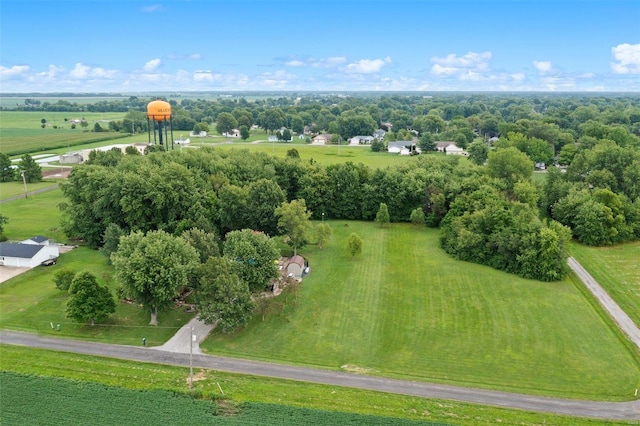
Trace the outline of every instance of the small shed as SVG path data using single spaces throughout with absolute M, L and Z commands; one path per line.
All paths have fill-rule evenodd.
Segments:
M 296 278 L 301 278 L 303 274 L 305 263 L 304 257 L 297 255 L 288 259 L 283 265 L 283 269 L 287 276 L 290 276 Z

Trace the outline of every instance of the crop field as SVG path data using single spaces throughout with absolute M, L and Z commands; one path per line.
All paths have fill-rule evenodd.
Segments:
M 212 414 L 212 399 L 217 404 L 214 413 L 230 416 L 224 418 L 214 417 L 218 425 L 217 420 L 247 422 L 230 424 L 266 424 L 255 419 L 267 418 L 274 413 L 287 413 L 287 419 L 301 416 L 323 415 L 321 424 L 368 424 L 403 424 L 400 419 L 417 420 L 439 424 L 452 424 L 464 426 L 514 425 L 529 426 L 544 424 L 566 426 L 603 424 L 603 422 L 548 414 L 506 409 L 435 399 L 429 399 L 293 381 L 202 370 L 196 370 L 194 376 L 194 394 L 207 400 L 190 404 L 180 401 L 180 406 L 187 404 L 191 410 Z M 0 371 L 13 372 L 6 375 L 0 373 L 0 380 L 10 379 L 21 388 L 15 390 L 15 395 L 25 397 L 18 403 L 32 402 L 36 394 L 44 398 L 59 398 L 60 403 L 52 408 L 60 418 L 73 414 L 82 418 L 96 406 L 103 408 L 100 415 L 112 416 L 107 404 L 95 404 L 96 400 L 82 394 L 83 387 L 94 390 L 98 384 L 106 390 L 92 396 L 119 400 L 124 406 L 129 407 L 129 402 L 121 400 L 125 395 L 129 398 L 144 398 L 143 404 L 151 404 L 169 394 L 179 398 L 188 393 L 188 368 L 126 361 L 114 359 L 6 345 L 0 345 Z M 31 391 L 23 379 L 45 389 L 56 383 L 56 391 L 43 395 L 37 390 Z M 128 424 L 144 424 L 145 418 L 135 422 L 142 410 L 121 410 L 119 405 L 118 410 L 129 413 Z M 24 415 L 40 405 L 32 404 L 22 410 L 23 418 L 13 424 L 24 424 L 24 419 L 38 418 L 43 410 L 30 416 Z M 0 400 L 0 413 L 12 409 L 6 397 Z M 90 401 L 82 407 L 75 403 L 76 398 Z M 182 417 L 177 415 L 168 424 L 178 424 Z M 606 422 L 607 426 L 629 424 L 623 422 Z M 23 387 L 31 394 L 23 395 Z M 282 421 L 276 424 L 296 424 Z M 347 418 L 350 422 L 336 422 Z M 62 387 L 71 390 L 62 392 Z
M 409 420 L 379 417 L 259 403 L 250 403 L 229 407 L 211 400 L 197 399 L 187 395 L 164 390 L 133 390 L 85 382 L 81 383 L 63 379 L 19 375 L 0 371 L 0 385 L 3 390 L 2 417 L 5 424 L 18 424 L 27 418 L 31 424 L 45 424 L 68 425 L 87 424 L 108 426 L 118 424 L 153 425 L 161 424 L 180 425 L 206 424 L 237 425 L 259 424 L 264 425 L 353 424 L 382 425 L 417 425 L 426 423 Z
M 400 224 L 382 228 L 371 223 L 331 222 L 334 233 L 333 242 L 322 250 L 310 246 L 300 251 L 310 262 L 311 274 L 305 278 L 297 307 L 290 302 L 282 313 L 270 315 L 264 322 L 256 316 L 248 327 L 231 335 L 216 334 L 201 345 L 208 353 L 315 366 L 409 379 L 568 397 L 603 399 L 629 399 L 640 383 L 638 355 L 624 340 L 612 324 L 577 287 L 578 283 L 571 277 L 559 282 L 548 283 L 522 279 L 484 266 L 453 260 L 439 248 L 437 230 L 416 228 Z M 364 240 L 363 255 L 350 261 L 344 253 L 346 238 L 353 231 Z
M 97 133 L 91 132 L 95 122 L 101 122 L 102 128 L 108 128 L 108 121 L 114 119 L 120 120 L 125 117 L 123 113 L 77 113 L 55 112 L 30 112 L 0 111 L 0 139 L 2 143 L 0 151 L 9 155 L 16 155 L 43 151 L 51 149 L 64 148 L 88 143 L 104 141 L 125 136 L 124 134 L 104 132 Z M 71 129 L 71 124 L 64 119 L 84 118 L 89 124 L 86 129 L 77 124 L 75 129 Z M 47 121 L 46 128 L 41 128 L 41 122 L 42 118 Z
M 609 247 L 590 247 L 575 243 L 571 247 L 572 254 L 604 288 L 607 292 L 620 306 L 627 315 L 640 327 L 640 241 Z

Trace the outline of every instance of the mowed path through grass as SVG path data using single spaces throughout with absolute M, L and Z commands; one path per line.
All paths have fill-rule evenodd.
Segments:
M 640 327 L 640 241 L 609 247 L 589 247 L 577 243 L 572 245 L 572 254 L 581 264 L 598 282 L 634 322 Z
M 482 266 L 453 260 L 438 247 L 438 230 L 420 229 L 404 224 L 381 228 L 371 223 L 331 221 L 334 239 L 323 251 L 311 246 L 301 250 L 310 263 L 312 273 L 305 279 L 296 309 L 291 298 L 284 311 L 270 316 L 264 322 L 257 316 L 247 328 L 230 336 L 216 334 L 201 346 L 211 353 L 345 369 L 372 374 L 544 394 L 599 399 L 629 399 L 640 383 L 638 357 L 612 328 L 612 324 L 585 296 L 570 278 L 561 282 L 549 283 L 527 280 Z M 350 260 L 343 250 L 350 232 L 357 232 L 364 240 L 363 255 Z

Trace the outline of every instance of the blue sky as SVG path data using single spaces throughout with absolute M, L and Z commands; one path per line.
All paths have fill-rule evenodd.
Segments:
M 601 91 L 640 92 L 640 1 L 528 1 L 524 0 L 482 1 L 402 1 L 364 0 L 284 1 L 214 0 L 168 1 L 110 0 L 61 1 L 1 0 L 0 5 L 0 92 L 123 92 L 291 90 L 306 91 L 378 90 L 383 91 Z

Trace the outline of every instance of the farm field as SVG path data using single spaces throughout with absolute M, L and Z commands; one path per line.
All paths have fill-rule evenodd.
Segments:
M 22 181 L 17 181 L 13 182 L 4 182 L 0 183 L 0 200 L 2 200 L 11 197 L 20 195 L 24 196 L 24 186 Z M 27 191 L 29 192 L 57 185 L 59 182 L 55 180 L 48 179 L 40 182 L 27 183 Z M 2 208 L 0 206 L 0 211 Z
M 124 117 L 124 113 L 94 113 L 38 112 L 0 111 L 0 139 L 2 143 L 0 151 L 9 155 L 19 155 L 25 153 L 32 153 L 55 149 L 64 149 L 81 144 L 105 141 L 126 136 L 125 134 L 106 132 L 94 133 L 86 130 L 92 130 L 95 123 L 100 121 L 103 128 L 108 128 L 108 121 L 114 119 L 120 120 Z M 83 118 L 89 123 L 86 129 L 78 125 L 75 129 L 71 129 L 71 125 L 63 119 Z M 46 128 L 41 128 L 41 119 L 47 119 L 47 124 Z
M 571 250 L 572 254 L 589 272 L 640 328 L 640 269 L 638 265 L 640 257 L 640 241 L 609 247 L 591 247 L 576 243 L 572 245 Z
M 467 426 L 510 425 L 593 425 L 606 423 L 600 421 L 506 409 L 443 400 L 419 398 L 339 387 L 209 371 L 196 371 L 194 377 L 194 394 L 209 400 L 214 399 L 228 415 L 237 411 L 237 416 L 228 420 L 266 417 L 271 413 L 285 413 L 289 416 L 306 415 L 338 416 L 342 419 L 354 419 L 353 414 L 364 415 L 368 425 L 379 419 L 401 423 L 400 419 Z M 89 396 L 77 389 L 85 387 L 93 391 L 96 383 L 109 388 L 100 391 L 103 397 L 117 398 L 122 404 L 128 404 L 124 397 L 138 396 L 145 398 L 144 404 L 152 403 L 150 396 L 161 396 L 174 392 L 179 397 L 188 392 L 187 378 L 189 373 L 186 368 L 136 362 L 5 345 L 0 345 L 0 370 L 13 373 L 0 375 L 4 378 L 11 377 L 14 383 L 23 385 L 15 391 L 17 395 L 32 391 L 22 384 L 22 377 L 44 389 L 54 384 L 64 386 L 69 391 L 61 392 L 37 393 L 42 397 L 66 397 L 55 409 L 61 414 L 72 413 L 81 417 L 87 415 L 95 404 L 89 403 L 80 406 L 73 401 L 86 400 Z M 201 401 L 190 404 L 191 409 L 208 410 L 211 403 Z M 104 416 L 115 415 L 104 408 L 107 404 L 100 404 Z M 4 413 L 6 400 L 1 399 L 0 406 Z M 629 424 L 622 422 L 605 422 L 609 425 Z M 138 410 L 128 411 L 132 420 Z M 341 424 L 333 420 L 322 424 Z M 179 415 L 169 424 L 176 424 Z M 24 396 L 26 401 L 32 401 L 31 397 Z M 364 424 L 355 420 L 353 424 Z
M 311 273 L 304 281 L 297 308 L 290 302 L 282 313 L 269 316 L 265 322 L 255 316 L 248 327 L 231 335 L 215 334 L 200 346 L 208 353 L 363 372 L 369 374 L 538 394 L 592 399 L 629 399 L 640 382 L 638 355 L 623 339 L 604 314 L 594 310 L 594 304 L 578 289 L 573 277 L 560 282 L 549 283 L 527 280 L 482 266 L 453 260 L 438 247 L 438 230 L 427 229 L 419 230 L 409 225 L 395 225 L 382 229 L 370 223 L 331 222 L 335 240 L 323 250 L 308 246 L 300 252 L 310 261 Z M 361 257 L 349 260 L 344 253 L 346 238 L 352 232 L 359 234 L 365 243 Z

